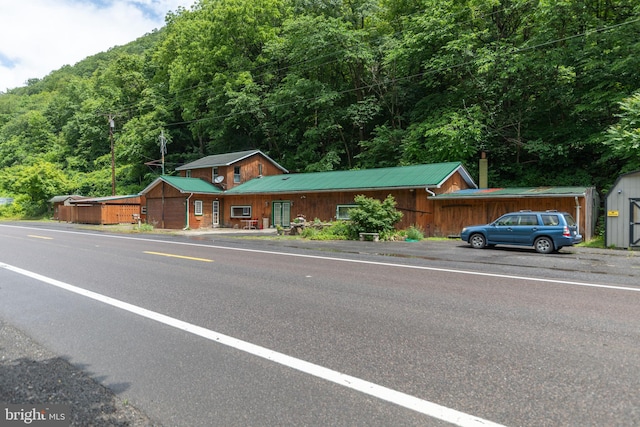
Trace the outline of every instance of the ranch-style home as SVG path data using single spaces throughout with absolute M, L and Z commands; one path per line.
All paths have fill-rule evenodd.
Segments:
M 259 150 L 252 150 L 206 157 L 177 168 L 181 176 L 160 176 L 140 193 L 145 196 L 147 222 L 159 228 L 209 228 L 213 227 L 256 228 L 280 226 L 289 227 L 292 219 L 302 215 L 308 220 L 319 219 L 323 221 L 347 218 L 348 209 L 353 206 L 355 196 L 362 195 L 383 200 L 390 194 L 396 199 L 397 207 L 404 215 L 399 228 L 417 225 L 428 231 L 433 228 L 433 203 L 431 199 L 435 195 L 478 187 L 460 162 L 453 162 L 377 169 L 291 174 Z

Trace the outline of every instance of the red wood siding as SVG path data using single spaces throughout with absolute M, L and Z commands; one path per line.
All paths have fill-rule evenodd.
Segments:
M 576 219 L 576 212 L 575 197 L 565 197 L 512 198 L 465 200 L 434 200 L 434 222 L 437 226 L 433 233 L 438 236 L 458 236 L 464 226 L 489 223 L 505 213 L 522 210 L 556 210 L 570 213 Z M 587 203 L 584 197 L 580 197 L 579 201 L 581 208 L 579 223 L 580 230 L 586 239 L 590 239 L 592 234 L 590 220 L 585 208 Z
M 231 165 L 218 167 L 218 176 L 224 176 L 222 184 L 223 189 L 230 189 L 237 185 L 258 177 L 262 174 L 264 176 L 283 174 L 283 171 L 277 167 L 270 161 L 258 153 L 239 161 Z M 212 182 L 213 171 L 213 167 L 203 168 L 190 170 L 190 177 L 203 179 L 208 182 Z M 239 184 L 234 182 L 234 167 L 240 167 L 241 180 Z M 181 176 L 186 177 L 188 172 L 185 170 L 179 172 Z

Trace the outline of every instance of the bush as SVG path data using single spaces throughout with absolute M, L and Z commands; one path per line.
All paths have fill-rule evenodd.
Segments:
M 411 225 L 406 231 L 405 235 L 407 240 L 412 240 L 419 241 L 423 239 L 424 239 L 424 233 L 422 229 L 421 228 L 414 225 Z
M 360 232 L 375 233 L 379 233 L 382 239 L 390 235 L 394 232 L 394 227 L 402 218 L 403 214 L 395 209 L 396 203 L 392 195 L 390 195 L 383 201 L 367 197 L 363 195 L 359 195 L 354 198 L 354 200 L 358 206 L 349 210 L 349 215 L 351 222 L 352 235 L 357 236 Z

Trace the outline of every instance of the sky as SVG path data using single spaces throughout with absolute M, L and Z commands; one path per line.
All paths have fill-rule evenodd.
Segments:
M 174 11 L 180 6 L 189 8 L 198 0 L 0 0 L 0 92 L 26 85 L 27 80 L 35 78 L 40 79 L 65 65 L 73 65 L 87 57 L 127 43 L 164 26 L 164 19 L 168 11 Z

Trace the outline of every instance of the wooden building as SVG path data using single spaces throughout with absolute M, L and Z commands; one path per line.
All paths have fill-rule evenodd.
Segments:
M 52 204 L 52 212 L 53 210 L 52 219 L 54 220 L 68 222 L 73 222 L 74 214 L 74 205 L 70 202 L 78 200 L 85 199 L 85 197 L 77 195 L 58 195 L 60 196 L 55 196 L 48 201 Z
M 93 198 L 83 198 L 68 201 L 71 208 L 70 217 L 67 221 L 75 223 L 104 225 L 134 223 L 139 220 L 145 222 L 144 205 L 144 196 L 138 195 L 126 195 L 124 196 L 116 196 Z
M 205 181 L 217 184 L 222 189 L 227 190 L 258 177 L 275 175 L 288 173 L 288 171 L 259 150 L 251 150 L 247 151 L 208 156 L 203 158 L 176 168 L 182 177 L 195 178 L 199 178 Z
M 347 211 L 354 206 L 354 199 L 358 194 L 381 200 L 390 195 L 394 197 L 397 204 L 396 208 L 404 214 L 398 228 L 405 228 L 412 225 L 422 227 L 428 234 L 433 225 L 433 208 L 431 197 L 436 194 L 456 191 L 468 188 L 475 188 L 475 183 L 461 163 L 457 162 L 362 170 L 336 171 L 272 176 L 255 179 L 233 189 L 225 192 L 225 203 L 230 206 L 231 212 L 245 209 L 254 217 L 262 220 L 263 224 L 289 226 L 291 219 L 300 216 L 310 220 L 328 221 L 338 219 L 348 219 Z
M 622 248 L 636 249 L 640 248 L 640 170 L 620 175 L 609 192 L 606 197 L 605 210 L 606 214 L 605 233 L 605 243 L 607 247 L 612 246 Z
M 193 178 L 169 176 L 161 176 L 155 180 L 141 192 L 146 201 L 146 208 L 147 222 L 157 228 L 178 229 L 219 227 L 222 207 L 221 198 L 223 191 L 215 185 L 200 178 Z
M 586 241 L 593 237 L 599 204 L 597 193 L 590 187 L 491 188 L 479 189 L 461 162 L 453 162 L 360 170 L 291 174 L 258 149 L 205 157 L 177 168 L 181 176 L 160 176 L 144 189 L 137 200 L 132 196 L 80 200 L 67 202 L 77 208 L 70 221 L 101 224 L 128 222 L 137 215 L 154 227 L 172 229 L 194 229 L 224 227 L 245 228 L 289 227 L 294 218 L 301 216 L 310 221 L 317 219 L 324 221 L 348 218 L 348 210 L 355 206 L 354 197 L 361 195 L 382 200 L 391 194 L 403 216 L 397 228 L 405 228 L 412 225 L 422 228 L 427 236 L 458 236 L 463 226 L 487 223 L 507 212 L 522 210 L 554 210 L 570 212 L 575 218 Z
M 431 195 L 475 187 L 475 183 L 461 163 L 457 162 L 378 169 L 291 174 L 258 150 L 203 158 L 178 168 L 182 176 L 178 177 L 161 176 L 140 192 L 146 197 L 147 221 L 160 228 L 202 228 L 213 227 L 256 228 L 280 226 L 289 227 L 293 218 L 303 216 L 309 220 L 319 219 L 323 221 L 346 219 L 348 209 L 354 206 L 354 197 L 360 194 L 383 200 L 390 194 L 395 198 L 398 208 L 404 215 L 399 227 L 420 226 L 428 232 L 433 223 Z
M 489 223 L 505 213 L 522 210 L 555 210 L 570 213 L 576 220 L 584 240 L 589 240 L 593 237 L 598 216 L 599 202 L 598 195 L 594 187 L 539 187 L 535 188 L 492 188 L 463 190 L 446 194 L 442 194 L 433 198 L 434 208 L 434 234 L 441 236 L 458 236 L 464 226 Z

